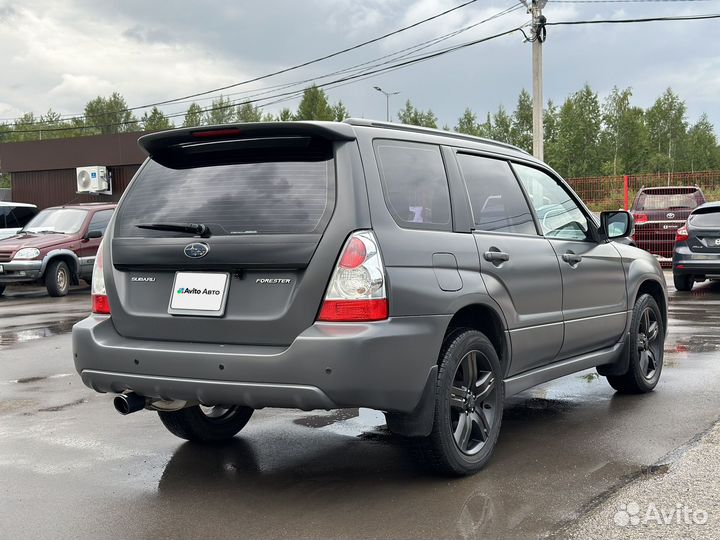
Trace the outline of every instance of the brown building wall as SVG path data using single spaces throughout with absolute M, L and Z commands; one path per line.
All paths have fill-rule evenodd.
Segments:
M 75 169 L 68 169 L 20 172 L 11 172 L 12 197 L 14 201 L 36 204 L 40 209 L 76 202 L 103 202 L 118 201 L 140 165 L 126 165 L 107 168 L 112 175 L 112 195 L 81 195 L 76 193 L 76 174 Z

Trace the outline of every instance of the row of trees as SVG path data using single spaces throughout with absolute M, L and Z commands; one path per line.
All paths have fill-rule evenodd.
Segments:
M 669 88 L 647 110 L 632 104 L 632 90 L 615 88 L 603 101 L 586 85 L 559 105 L 549 101 L 545 110 L 545 160 L 566 177 L 572 177 L 720 169 L 720 149 L 713 125 L 704 114 L 692 125 L 688 122 L 686 104 Z M 350 114 L 342 102 L 331 103 L 325 91 L 313 85 L 306 89 L 296 111 L 284 108 L 276 115 L 264 113 L 260 107 L 247 102 L 237 105 L 228 97 L 221 96 L 205 107 L 191 103 L 183 116 L 171 119 L 155 106 L 137 118 L 120 94 L 95 98 L 86 104 L 82 118 L 64 120 L 53 110 L 38 118 L 29 112 L 12 124 L 0 124 L 0 141 L 19 141 L 96 134 L 169 129 L 178 125 L 187 127 L 240 122 L 303 120 L 344 120 Z M 493 139 L 514 144 L 528 151 L 532 150 L 532 97 L 523 89 L 518 97 L 515 109 L 510 113 L 502 106 L 481 121 L 473 110 L 467 108 L 452 129 L 459 132 Z M 437 128 L 438 120 L 432 110 L 417 109 L 409 99 L 396 116 L 401 123 Z

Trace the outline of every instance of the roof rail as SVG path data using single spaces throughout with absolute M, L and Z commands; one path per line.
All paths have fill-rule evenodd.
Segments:
M 514 150 L 530 156 L 528 152 L 514 145 L 480 137 L 465 134 L 437 129 L 399 123 L 385 122 L 366 119 L 349 118 L 344 120 L 344 123 L 355 126 L 375 127 L 394 130 L 443 136 L 473 142 L 478 142 L 486 144 Z

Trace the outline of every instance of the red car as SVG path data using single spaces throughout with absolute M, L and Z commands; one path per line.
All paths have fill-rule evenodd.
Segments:
M 70 284 L 77 284 L 80 279 L 90 282 L 94 261 L 100 242 L 116 205 L 104 203 L 87 203 L 48 208 L 40 212 L 15 235 L 0 241 L 0 296 L 8 284 L 26 282 L 38 282 L 44 284 L 51 296 L 63 296 L 68 294 Z
M 676 234 L 676 230 L 683 225 L 692 211 L 706 201 L 702 191 L 699 187 L 691 187 L 683 186 L 669 187 L 653 187 L 643 188 L 638 192 L 631 209 L 635 223 L 635 231 L 633 239 L 637 246 L 657 256 L 661 263 L 671 264 Z

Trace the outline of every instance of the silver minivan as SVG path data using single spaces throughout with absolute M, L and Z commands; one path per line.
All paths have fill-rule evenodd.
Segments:
M 74 363 L 86 386 L 115 395 L 115 408 L 125 414 L 145 409 L 157 411 L 163 424 L 178 437 L 202 443 L 231 439 L 246 425 L 255 409 L 280 406 L 305 410 L 368 407 L 385 412 L 389 430 L 408 441 L 430 466 L 446 474 L 461 475 L 476 472 L 488 461 L 499 435 L 505 397 L 547 381 L 595 366 L 617 392 L 642 393 L 654 389 L 661 374 L 668 298 L 661 268 L 652 255 L 621 242 L 633 233 L 633 218 L 626 212 L 603 212 L 599 227 L 582 201 L 552 169 L 516 147 L 460 134 L 365 120 L 343 122 L 280 122 L 177 129 L 143 136 L 139 143 L 149 156 L 120 201 L 96 260 L 92 286 L 93 314 L 73 327 Z

